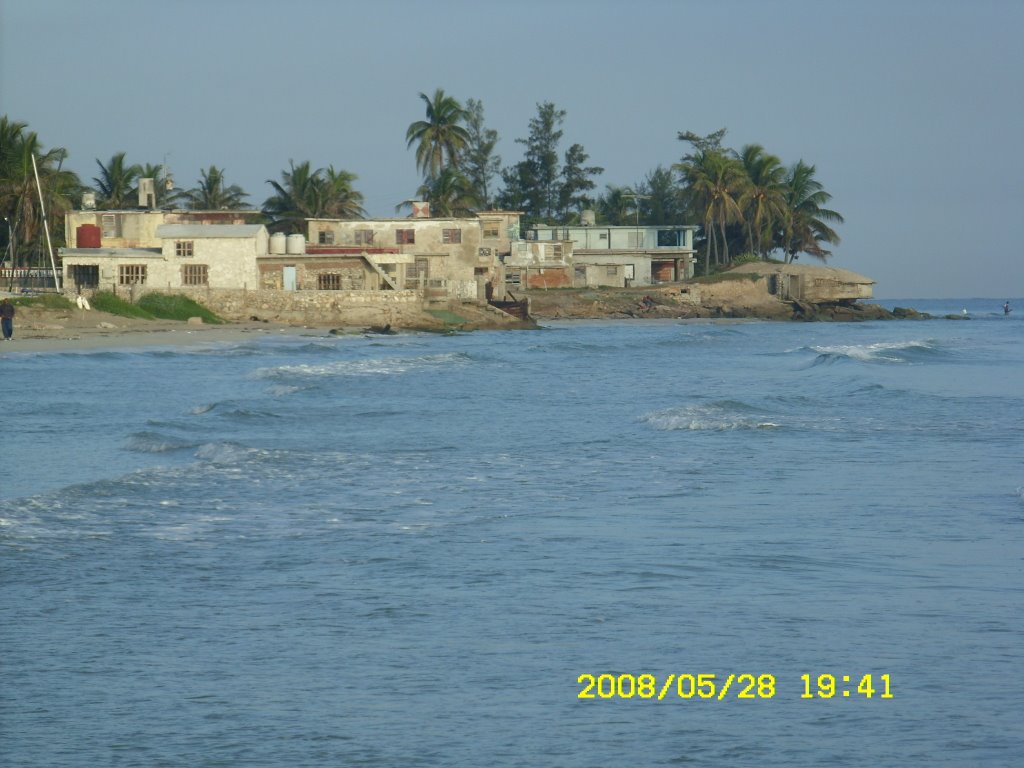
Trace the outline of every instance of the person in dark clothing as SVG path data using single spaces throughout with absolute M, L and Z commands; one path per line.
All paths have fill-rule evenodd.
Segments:
M 10 341 L 13 334 L 13 319 L 15 315 L 15 308 L 8 298 L 4 298 L 0 303 L 0 326 L 2 326 L 2 331 L 4 340 Z

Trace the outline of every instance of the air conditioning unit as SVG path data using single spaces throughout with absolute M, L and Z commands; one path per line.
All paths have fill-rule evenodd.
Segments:
M 138 206 L 142 208 L 156 209 L 155 188 L 155 180 L 152 178 L 140 178 L 138 186 Z

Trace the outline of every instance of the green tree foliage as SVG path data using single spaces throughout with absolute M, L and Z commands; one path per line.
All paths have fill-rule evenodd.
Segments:
M 815 178 L 816 168 L 800 160 L 788 169 L 785 184 L 787 215 L 782 234 L 781 246 L 786 254 L 786 262 L 792 262 L 801 252 L 824 261 L 832 253 L 822 245 L 837 245 L 841 237 L 828 225 L 832 223 L 843 223 L 844 219 L 839 213 L 824 207 L 832 197 Z
M 581 145 L 574 143 L 566 154 L 564 167 L 559 161 L 558 146 L 563 135 L 562 124 L 567 113 L 550 102 L 537 104 L 537 115 L 530 120 L 528 138 L 515 140 L 525 146 L 524 160 L 503 170 L 502 175 L 505 187 L 500 198 L 503 207 L 523 211 L 528 224 L 545 221 L 564 221 L 571 210 L 578 209 L 591 199 L 585 194 L 595 186 L 590 177 L 604 172 L 602 168 L 584 166 L 589 157 Z
M 752 144 L 743 147 L 738 155 L 749 181 L 740 194 L 738 202 L 743 214 L 747 239 L 747 251 L 758 255 L 763 259 L 767 257 L 769 249 L 774 246 L 773 233 L 787 221 L 788 211 L 786 196 L 786 172 L 779 158 L 766 152 L 760 145 Z
M 597 217 L 599 222 L 610 225 L 616 226 L 634 223 L 634 201 L 632 188 L 608 184 L 602 195 L 597 199 Z
M 446 95 L 443 89 L 437 88 L 432 98 L 421 92 L 419 96 L 425 104 L 426 114 L 424 120 L 416 121 L 409 125 L 406 134 L 407 148 L 416 145 L 416 157 L 417 167 L 427 179 L 434 178 L 447 166 L 458 166 L 463 153 L 470 142 L 470 135 L 463 123 L 467 121 L 468 113 L 454 97 Z
M 635 186 L 640 197 L 640 223 L 650 225 L 679 225 L 685 223 L 688 219 L 687 211 L 682 191 L 670 169 L 659 165 Z
M 705 275 L 709 272 L 712 254 L 716 265 L 729 262 L 729 242 L 727 231 L 728 225 L 742 221 L 742 213 L 738 200 L 749 184 L 741 162 L 736 158 L 734 153 L 719 149 L 696 150 L 675 167 L 681 173 L 685 187 L 685 193 L 693 210 L 699 214 L 707 240 L 705 252 Z M 719 242 L 722 250 L 720 254 Z
M 479 204 L 477 193 L 469 179 L 456 168 L 446 167 L 435 177 L 427 178 L 417 191 L 418 199 L 430 202 L 430 216 L 435 217 L 462 217 L 471 216 Z
M 567 222 L 572 217 L 578 221 L 579 214 L 586 208 L 592 207 L 594 203 L 593 198 L 586 194 L 597 187 L 592 177 L 603 173 L 603 168 L 595 166 L 586 166 L 589 156 L 580 144 L 574 144 L 566 151 L 560 175 L 560 184 L 558 190 L 558 215 L 561 220 Z
M 208 169 L 201 169 L 201 175 L 196 187 L 182 194 L 190 210 L 236 210 L 248 207 L 244 199 L 249 195 L 237 185 L 227 185 L 224 178 L 224 171 L 211 164 Z
M 137 207 L 138 198 L 137 183 L 143 169 L 138 164 L 128 165 L 125 160 L 126 152 L 119 152 L 114 154 L 106 164 L 96 158 L 96 162 L 100 170 L 99 176 L 92 178 L 98 195 L 97 204 L 100 208 L 116 210 Z
M 25 265 L 29 261 L 19 255 L 19 246 L 27 247 L 29 252 L 40 252 L 45 247 L 44 212 L 51 231 L 51 241 L 56 246 L 63 243 L 63 214 L 72 208 L 82 189 L 79 178 L 72 172 L 64 170 L 62 166 L 69 153 L 63 148 L 45 149 L 35 132 L 29 131 L 26 123 L 11 120 L 4 114 L 0 119 L 0 213 L 5 219 L 0 238 L 3 248 L 1 261 L 8 257 L 17 265 Z M 33 156 L 38 170 L 39 184 L 37 189 Z M 44 206 L 40 205 L 40 187 Z
M 362 218 L 365 214 L 362 206 L 364 196 L 352 187 L 357 175 L 332 168 L 312 170 L 308 160 L 297 165 L 290 160 L 290 169 L 281 173 L 281 181 L 268 180 L 275 193 L 263 203 L 263 212 L 270 220 L 269 229 L 276 232 L 303 233 L 305 229 L 305 220 L 311 218 Z
M 491 207 L 494 195 L 493 181 L 500 172 L 501 158 L 494 153 L 499 138 L 496 130 L 486 128 L 484 122 L 484 108 L 481 101 L 471 98 L 466 101 L 466 128 L 468 135 L 468 143 L 462 151 L 458 165 L 463 172 L 473 191 L 473 197 L 478 201 L 477 205 L 485 209 Z

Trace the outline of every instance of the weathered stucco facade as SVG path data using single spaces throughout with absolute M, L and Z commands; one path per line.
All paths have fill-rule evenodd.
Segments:
M 390 277 L 396 287 L 421 289 L 428 297 L 462 299 L 485 299 L 504 283 L 503 266 L 496 251 L 501 238 L 494 238 L 495 247 L 483 247 L 483 231 L 480 218 L 412 218 L 360 220 L 308 219 L 309 254 L 325 254 L 334 250 L 364 254 Z
M 65 228 L 67 247 L 73 249 L 80 247 L 78 240 L 80 233 L 86 233 L 81 227 L 94 227 L 98 229 L 96 233 L 101 239 L 100 246 L 107 248 L 157 248 L 162 245 L 156 232 L 158 227 L 164 224 L 230 224 L 237 225 L 249 223 L 262 214 L 257 211 L 198 211 L 112 210 L 108 211 L 81 210 L 65 213 Z
M 112 247 L 61 249 L 65 290 L 71 293 L 99 290 L 111 290 L 134 285 L 163 290 L 174 290 L 191 287 L 241 289 L 256 288 L 259 284 L 257 258 L 267 253 L 268 233 L 263 225 L 223 225 L 159 224 L 154 231 L 153 237 L 159 245 L 151 248 L 120 248 Z

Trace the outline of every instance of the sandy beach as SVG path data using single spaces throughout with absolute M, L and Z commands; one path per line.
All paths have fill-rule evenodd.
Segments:
M 135 348 L 153 346 L 177 346 L 241 341 L 252 337 L 269 335 L 323 337 L 329 335 L 333 329 L 288 325 L 283 323 L 255 321 L 197 325 L 182 321 L 127 318 L 93 310 L 49 310 L 19 306 L 14 321 L 14 335 L 10 341 L 0 340 L 0 356 L 21 352 L 56 352 L 110 348 Z M 337 331 L 357 333 L 364 329 L 346 328 Z

